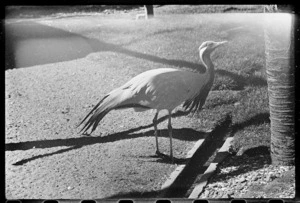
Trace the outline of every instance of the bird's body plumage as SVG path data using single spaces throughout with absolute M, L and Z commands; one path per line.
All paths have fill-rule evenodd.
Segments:
M 147 71 L 135 77 L 128 82 L 119 89 L 119 92 L 122 98 L 122 103 L 127 104 L 133 103 L 148 107 L 148 108 L 160 110 L 165 109 L 172 110 L 186 100 L 194 98 L 204 85 L 208 79 L 205 74 L 196 74 L 192 72 L 169 68 L 163 68 L 159 69 L 155 69 Z
M 170 111 L 181 104 L 186 101 L 192 101 L 199 93 L 208 81 L 209 77 L 207 77 L 208 72 L 202 74 L 189 71 L 170 68 L 162 68 L 158 69 L 153 69 L 142 73 L 136 76 L 120 87 L 115 89 L 109 93 L 96 106 L 98 110 L 94 109 L 90 112 L 95 111 L 94 115 L 89 119 L 93 122 L 93 129 L 95 129 L 101 120 L 99 116 L 103 115 L 102 119 L 107 113 L 113 109 L 132 108 L 136 111 L 143 111 L 151 109 L 155 109 L 158 111 L 165 109 Z
M 90 115 L 90 117 L 82 129 L 85 132 L 92 127 L 92 132 L 94 131 L 104 116 L 109 112 L 114 109 L 133 108 L 137 111 L 143 111 L 156 108 L 157 112 L 153 121 L 156 129 L 156 122 L 158 111 L 165 109 L 169 111 L 169 130 L 171 134 L 172 128 L 170 125 L 171 119 L 170 115 L 173 109 L 183 103 L 183 107 L 189 111 L 196 110 L 200 110 L 204 104 L 207 96 L 213 83 L 214 77 L 214 69 L 209 56 L 212 50 L 220 44 L 216 43 L 215 47 L 211 50 L 206 47 L 205 43 L 210 43 L 214 46 L 213 42 L 205 42 L 199 48 L 200 58 L 207 71 L 203 73 L 171 68 L 162 68 L 149 70 L 136 76 L 120 87 L 115 89 L 106 95 L 104 97 L 91 111 L 83 120 L 79 125 L 81 125 Z M 157 142 L 157 133 L 155 129 L 156 143 Z M 158 143 L 157 146 L 157 152 L 158 148 Z M 172 137 L 170 133 L 170 138 Z

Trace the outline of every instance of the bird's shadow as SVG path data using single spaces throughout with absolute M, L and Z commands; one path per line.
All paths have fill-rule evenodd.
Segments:
M 152 159 L 148 161 L 151 162 L 162 163 L 169 164 L 176 164 L 178 165 L 185 164 L 191 159 L 189 158 L 181 158 L 173 157 L 173 161 L 170 156 L 161 152 L 159 152 L 153 155 L 147 156 L 138 156 L 138 158 L 147 159 Z
M 41 148 L 42 149 L 56 147 L 67 146 L 70 148 L 63 149 L 53 152 L 41 155 L 34 156 L 30 158 L 19 161 L 12 165 L 22 165 L 28 162 L 32 161 L 36 159 L 54 155 L 70 151 L 76 149 L 78 149 L 84 146 L 101 143 L 116 142 L 114 141 L 129 139 L 141 137 L 150 137 L 154 135 L 154 130 L 150 130 L 145 132 L 136 132 L 138 131 L 149 128 L 153 126 L 153 123 L 148 125 L 142 126 L 124 131 L 116 133 L 101 137 L 101 136 L 94 137 L 92 136 L 88 136 L 65 139 L 43 140 L 12 143 L 5 144 L 5 151 L 26 150 Z M 201 132 L 186 128 L 179 129 L 173 129 L 173 138 L 181 140 L 194 141 L 201 139 L 205 137 L 206 132 Z M 188 112 L 178 111 L 174 113 L 173 112 L 172 117 L 176 117 L 183 116 L 188 114 Z M 162 162 L 167 163 L 168 159 L 167 155 L 160 154 L 157 158 Z M 158 137 L 168 137 L 167 129 L 161 129 Z M 158 119 L 158 123 L 162 122 L 167 119 L 167 115 Z M 174 159 L 174 163 L 180 163 L 186 161 L 179 159 Z
M 66 146 L 70 148 L 68 148 L 59 150 L 54 152 L 36 156 L 16 162 L 12 165 L 22 165 L 36 159 L 54 155 L 63 153 L 89 145 L 112 142 L 116 141 L 141 137 L 153 136 L 154 132 L 152 129 L 148 131 L 139 133 L 133 133 L 140 130 L 149 128 L 153 126 L 153 123 L 148 125 L 139 127 L 116 133 L 103 137 L 96 137 L 88 136 L 73 138 L 65 139 L 43 140 L 12 143 L 5 144 L 5 151 L 27 150 L 39 148 L 43 149 L 48 148 Z M 181 140 L 194 141 L 205 138 L 207 132 L 200 132 L 192 129 L 184 128 L 179 129 L 173 129 L 173 138 Z M 238 130 L 240 130 L 248 126 L 263 122 L 269 122 L 269 113 L 261 113 L 241 123 L 236 124 L 231 126 L 232 134 Z M 157 156 L 157 162 L 168 163 L 169 155 L 162 155 L 161 157 Z M 183 116 L 188 114 L 188 112 L 178 111 L 174 113 L 173 112 L 172 117 L 176 117 Z M 185 159 L 175 158 L 174 163 L 180 164 L 184 163 L 189 160 Z M 159 135 L 161 137 L 168 137 L 167 129 L 163 129 Z M 164 116 L 158 119 L 159 123 L 167 119 L 167 116 Z M 188 134 L 190 136 L 185 136 Z

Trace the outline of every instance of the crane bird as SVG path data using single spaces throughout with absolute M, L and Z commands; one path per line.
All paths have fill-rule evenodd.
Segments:
M 188 112 L 200 110 L 204 104 L 214 80 L 214 67 L 209 55 L 219 46 L 227 42 L 228 41 L 217 42 L 207 41 L 202 43 L 199 49 L 200 60 L 205 68 L 205 72 L 203 73 L 192 71 L 169 68 L 162 68 L 149 70 L 136 76 L 120 87 L 113 90 L 103 97 L 99 102 L 88 114 L 81 122 L 78 126 L 80 126 L 90 115 L 90 117 L 83 127 L 80 132 L 86 133 L 86 131 L 92 127 L 91 133 L 96 129 L 99 123 L 104 117 L 108 113 L 112 110 L 115 110 L 127 108 L 134 108 L 135 112 L 144 111 L 151 109 L 155 109 L 156 111 L 153 121 L 154 129 L 154 133 L 156 141 L 156 154 L 160 154 L 158 143 L 157 130 L 157 121 L 158 113 L 162 110 L 168 110 L 168 130 L 170 141 L 170 157 L 173 162 L 172 141 L 172 136 L 171 113 L 173 109 L 183 103 L 183 106 Z

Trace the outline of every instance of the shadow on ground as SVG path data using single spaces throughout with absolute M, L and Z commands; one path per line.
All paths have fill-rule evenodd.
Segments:
M 133 199 L 140 198 L 153 198 L 160 197 L 160 193 L 164 192 L 164 190 L 160 190 L 156 191 L 145 191 L 147 192 L 134 191 L 126 193 L 119 193 L 105 198 L 108 199 L 116 199 L 133 198 Z
M 65 139 L 46 140 L 36 141 L 32 141 L 17 143 L 12 143 L 6 144 L 5 149 L 6 151 L 25 150 L 40 148 L 42 149 L 55 147 L 70 146 L 69 148 L 56 151 L 56 152 L 40 155 L 36 156 L 16 162 L 14 165 L 22 165 L 28 162 L 36 159 L 54 155 L 66 152 L 71 150 L 78 149 L 84 146 L 102 143 L 114 142 L 119 140 L 123 140 L 136 138 L 143 137 L 153 137 L 155 131 L 151 130 L 144 133 L 132 133 L 130 132 L 136 129 L 131 130 L 125 131 L 113 134 L 108 135 L 104 137 L 90 137 L 85 136 L 85 137 Z M 182 128 L 184 129 L 173 129 L 173 139 L 177 139 L 191 141 L 196 141 L 204 138 L 205 132 L 200 132 L 190 129 Z M 156 157 L 161 159 L 159 162 L 165 163 L 170 162 L 168 155 L 161 154 Z M 162 137 L 168 137 L 168 133 L 167 130 L 160 130 Z M 179 164 L 185 162 L 187 159 L 175 159 L 174 162 Z
M 104 137 L 94 137 L 88 136 L 76 138 L 63 139 L 47 140 L 32 141 L 16 143 L 11 143 L 5 144 L 5 151 L 25 150 L 29 150 L 35 148 L 48 148 L 65 146 L 69 146 L 69 148 L 60 150 L 50 153 L 36 156 L 16 162 L 14 165 L 22 165 L 26 163 L 36 159 L 63 153 L 69 151 L 80 148 L 84 146 L 91 145 L 99 143 L 103 143 L 112 142 L 120 140 L 136 138 L 140 137 L 153 136 L 154 132 L 153 130 L 148 131 L 144 133 L 134 133 L 134 132 L 154 126 L 151 124 L 148 125 L 139 127 L 117 133 L 111 134 Z M 205 137 L 206 132 L 199 132 L 192 129 L 183 128 L 181 129 L 173 129 L 173 138 L 182 140 L 195 141 L 201 139 Z M 232 132 L 239 130 L 248 126 L 256 124 L 264 121 L 264 119 L 268 119 L 268 115 L 262 114 L 264 115 L 258 115 L 242 123 L 232 126 Z M 169 159 L 168 155 L 161 154 L 158 161 L 164 163 L 168 163 Z M 187 112 L 178 111 L 171 116 L 176 117 L 187 115 Z M 159 136 L 168 137 L 168 134 L 166 129 L 160 130 L 161 132 Z M 187 161 L 186 159 L 175 159 L 175 163 L 179 164 L 183 163 Z M 167 119 L 167 115 L 158 119 L 159 123 Z M 215 131 L 219 131 L 217 125 L 216 129 L 211 132 L 214 135 L 209 137 L 214 137 Z
M 35 148 L 48 148 L 66 146 L 71 146 L 66 149 L 62 149 L 55 152 L 50 153 L 36 156 L 16 162 L 14 165 L 22 165 L 28 162 L 36 159 L 54 155 L 66 152 L 71 150 L 78 149 L 84 146 L 91 145 L 99 143 L 105 143 L 112 142 L 120 140 L 136 138 L 141 137 L 152 137 L 154 134 L 154 130 L 150 130 L 146 132 L 140 133 L 133 133 L 140 130 L 149 128 L 154 126 L 151 124 L 143 126 L 120 132 L 108 135 L 104 137 L 94 137 L 88 136 L 76 138 L 63 139 L 47 140 L 32 141 L 16 143 L 10 143 L 5 145 L 5 150 L 8 151 L 23 150 L 27 150 Z M 175 139 L 191 141 L 196 141 L 205 137 L 206 132 L 199 132 L 192 129 L 183 128 L 181 129 L 173 129 L 173 138 Z M 170 163 L 168 155 L 161 154 L 158 155 L 159 161 L 165 163 Z M 173 112 L 172 117 L 178 117 L 183 116 L 189 114 L 186 112 L 178 111 L 174 113 Z M 168 137 L 168 130 L 164 129 L 160 130 L 159 137 Z M 179 164 L 185 162 L 187 159 L 175 159 L 174 161 Z M 158 119 L 158 123 L 160 123 L 167 119 L 167 115 Z
M 232 167 L 236 168 L 232 172 L 223 174 L 219 174 L 213 177 L 215 178 L 211 180 L 211 183 L 227 180 L 234 178 L 238 176 L 246 173 L 252 171 L 264 168 L 265 165 L 270 165 L 271 163 L 271 158 L 270 154 L 269 147 L 265 146 L 258 146 L 245 151 L 242 155 L 238 156 L 230 156 L 226 158 L 223 162 L 223 167 Z
M 180 198 L 184 197 L 187 198 L 191 192 L 190 189 L 192 189 L 195 182 L 199 179 L 199 175 L 203 174 L 207 168 L 206 163 L 211 162 L 210 160 L 222 145 L 223 145 L 224 141 L 228 135 L 232 121 L 232 118 L 230 113 L 227 114 L 220 119 L 211 133 L 207 136 L 205 140 L 201 146 L 194 154 L 190 161 L 189 165 L 181 172 L 180 176 L 176 179 L 172 185 L 168 190 L 164 192 L 163 197 L 172 198 Z
M 174 187 L 166 192 L 164 197 L 174 198 L 179 197 L 188 197 L 191 192 L 194 186 L 201 183 L 200 180 L 202 175 L 208 167 L 210 163 L 214 162 L 223 155 L 217 152 L 224 143 L 225 138 L 233 136 L 237 130 L 241 130 L 246 127 L 252 125 L 257 125 L 262 123 L 269 122 L 269 113 L 262 113 L 255 116 L 243 122 L 236 124 L 232 124 L 231 114 L 229 112 L 225 117 L 220 119 L 218 123 L 214 129 L 206 139 L 209 138 L 210 140 L 203 145 L 194 155 L 190 165 L 186 168 L 178 179 L 174 182 Z M 235 177 L 246 172 L 263 168 L 265 164 L 270 164 L 271 162 L 269 147 L 265 146 L 258 146 L 247 150 L 240 156 L 230 156 L 222 162 L 229 165 L 227 166 L 235 166 L 239 168 L 237 170 L 229 174 L 218 176 L 218 181 Z
M 270 150 L 269 146 L 258 145 L 258 146 L 243 150 L 239 155 L 235 156 L 237 152 L 232 152 L 232 156 L 227 157 L 223 162 L 222 166 L 223 165 L 227 167 L 235 167 L 238 169 L 228 174 L 225 174 L 217 176 L 210 183 L 216 182 L 222 180 L 226 180 L 254 170 L 262 169 L 267 163 L 267 165 L 271 164 Z M 270 114 L 268 113 L 262 113 L 256 115 L 249 119 L 243 122 L 235 124 L 230 127 L 230 134 L 233 135 L 238 131 L 252 125 L 259 125 L 265 123 L 270 123 L 270 118 L 269 120 Z

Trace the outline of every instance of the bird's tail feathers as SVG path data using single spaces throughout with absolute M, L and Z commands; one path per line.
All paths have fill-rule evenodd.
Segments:
M 78 127 L 93 113 L 100 105 L 109 95 L 107 95 L 103 98 L 102 99 L 96 106 L 95 104 L 95 106 L 87 115 L 77 126 Z
M 85 133 L 86 131 L 92 127 L 91 133 L 92 132 L 95 130 L 99 123 L 104 117 L 104 116 L 112 110 L 114 109 L 118 109 L 119 105 L 122 105 L 123 100 L 122 97 L 122 92 L 119 91 L 121 90 L 115 90 L 104 97 L 88 114 L 80 123 L 78 126 L 80 126 L 84 121 L 88 119 L 88 120 L 84 125 L 84 127 L 79 131 Z M 87 118 L 90 117 L 89 119 Z
M 92 127 L 91 133 L 92 132 L 95 130 L 99 123 L 103 118 L 110 110 L 105 110 L 103 111 L 98 113 L 96 112 L 98 114 L 95 114 L 89 118 L 89 119 L 84 126 L 80 131 L 81 132 L 85 133 L 86 131 Z
M 83 127 L 83 128 L 79 131 L 84 133 L 93 125 L 94 125 L 91 132 L 93 132 L 97 126 L 98 124 L 109 111 L 113 109 L 109 108 L 107 108 L 107 104 L 110 103 L 106 101 L 109 97 L 110 95 L 108 94 L 89 112 L 85 118 L 81 121 L 77 127 L 78 127 L 87 120 L 88 117 L 90 117 Z

